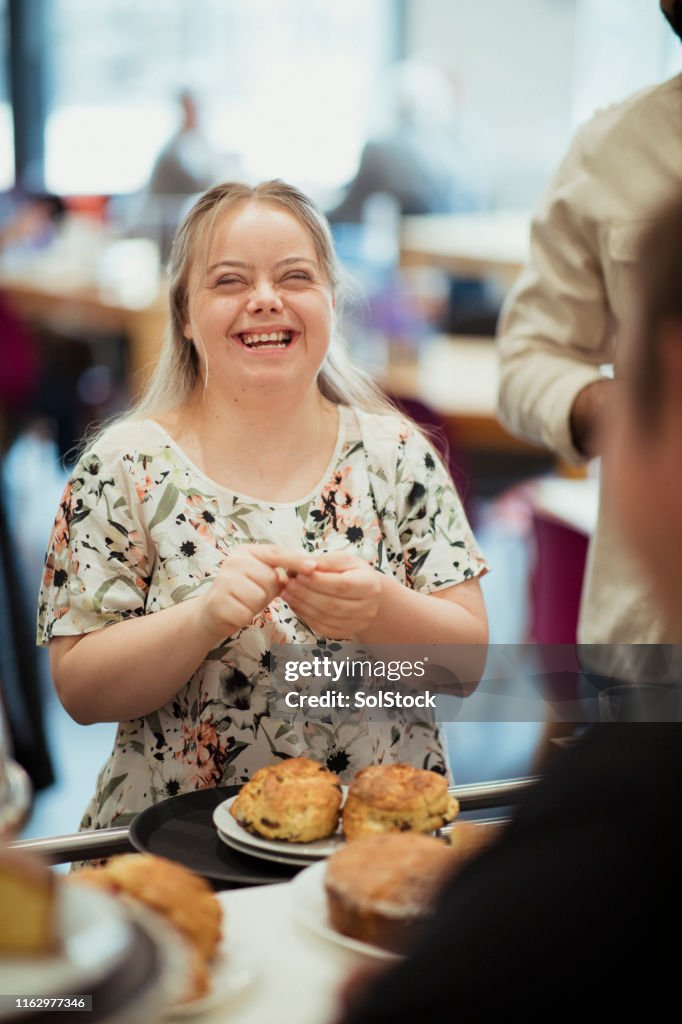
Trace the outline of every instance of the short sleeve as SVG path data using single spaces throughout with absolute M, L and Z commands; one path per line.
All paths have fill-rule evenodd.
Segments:
M 415 590 L 426 593 L 445 588 L 483 574 L 488 570 L 488 566 L 476 542 L 451 477 L 433 447 L 421 433 L 407 424 L 403 424 L 396 467 L 396 503 L 397 525 L 405 562 L 407 584 Z
M 37 638 L 39 644 L 45 644 L 54 636 L 84 634 L 125 619 L 144 614 L 153 559 L 147 534 L 142 523 L 130 468 L 131 460 L 122 455 L 104 457 L 94 448 L 81 457 L 63 493 L 47 549 L 39 598 Z

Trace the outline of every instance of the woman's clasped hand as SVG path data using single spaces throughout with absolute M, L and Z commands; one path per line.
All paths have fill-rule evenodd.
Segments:
M 293 611 L 317 634 L 334 639 L 351 639 L 358 637 L 374 620 L 378 612 L 382 593 L 382 575 L 359 557 L 343 552 L 314 557 L 266 544 L 243 544 L 234 548 L 224 560 L 209 591 L 203 596 L 206 628 L 215 634 L 216 639 L 231 635 L 248 626 L 276 597 L 282 597 Z
M 317 559 L 316 571 L 308 575 L 298 576 L 288 581 L 283 593 L 284 598 L 292 609 L 315 632 L 333 639 L 362 639 L 362 634 L 373 622 L 378 614 L 382 593 L 382 575 L 357 556 L 343 552 L 321 556 Z
M 207 628 L 215 632 L 216 640 L 229 636 L 246 627 L 277 597 L 281 595 L 287 584 L 290 576 L 307 576 L 315 569 L 316 561 L 309 556 L 287 550 L 275 544 L 247 544 L 238 545 L 230 552 L 222 563 L 211 586 L 203 597 Z

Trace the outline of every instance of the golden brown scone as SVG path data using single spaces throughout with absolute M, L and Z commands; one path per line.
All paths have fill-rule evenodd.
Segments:
M 456 865 L 456 856 L 448 845 L 434 837 L 412 832 L 402 833 L 386 833 L 363 838 L 344 846 L 327 860 L 325 887 L 330 918 L 334 928 L 343 934 L 398 952 L 404 950 L 414 938 L 424 920 L 431 912 L 437 893 Z
M 207 966 L 215 955 L 222 936 L 222 907 L 208 883 L 180 864 L 160 857 L 146 854 L 131 854 L 111 858 L 103 868 L 85 868 L 72 876 L 77 880 L 95 885 L 115 894 L 123 894 L 137 900 L 169 921 L 188 943 L 191 981 L 181 1001 L 200 997 L 208 992 L 210 986 Z
M 454 819 L 459 809 L 458 801 L 448 793 L 448 782 L 444 776 L 406 764 L 370 766 L 357 774 L 350 785 L 343 813 L 343 829 L 345 837 L 349 840 L 384 832 L 414 831 L 428 833 L 436 830 Z
M 250 781 L 244 785 L 230 809 L 232 815 L 241 826 L 251 832 L 269 839 L 298 843 L 312 842 L 332 835 L 337 827 L 342 794 L 339 778 L 323 765 L 309 759 L 301 757 L 286 760 L 257 770 Z

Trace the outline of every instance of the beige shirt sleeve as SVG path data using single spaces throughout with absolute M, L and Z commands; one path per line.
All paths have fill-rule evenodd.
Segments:
M 568 415 L 578 391 L 601 377 L 599 367 L 611 358 L 611 320 L 599 253 L 597 218 L 590 215 L 590 202 L 598 203 L 597 186 L 590 182 L 589 160 L 583 150 L 583 131 L 576 138 L 541 203 L 532 223 L 530 259 L 504 304 L 497 334 L 501 366 L 499 402 L 499 418 L 513 433 L 550 448 L 572 463 L 585 461 L 572 442 Z

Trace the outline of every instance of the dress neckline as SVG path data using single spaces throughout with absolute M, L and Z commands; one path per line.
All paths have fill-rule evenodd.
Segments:
M 162 425 L 152 418 L 146 418 L 143 422 L 152 427 L 163 437 L 168 447 L 172 449 L 195 474 L 203 479 L 216 491 L 235 497 L 247 504 L 270 508 L 286 508 L 295 509 L 307 503 L 317 496 L 328 481 L 337 463 L 346 438 L 348 423 L 348 418 L 351 414 L 351 410 L 345 406 L 338 405 L 338 424 L 336 441 L 331 457 L 320 478 L 308 494 L 300 498 L 285 502 L 276 502 L 254 497 L 217 482 L 190 458 L 182 447 Z

